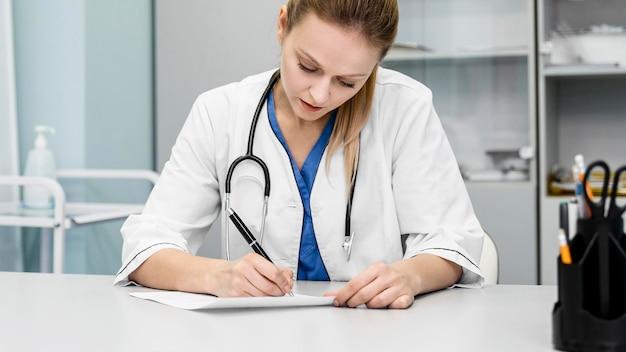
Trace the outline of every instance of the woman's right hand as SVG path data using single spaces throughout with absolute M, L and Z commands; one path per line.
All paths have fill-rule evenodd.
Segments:
M 292 291 L 293 283 L 293 273 L 290 269 L 277 266 L 256 253 L 249 253 L 240 259 L 232 262 L 226 262 L 224 267 L 217 272 L 218 290 L 213 293 L 220 297 L 264 296 L 282 296 Z

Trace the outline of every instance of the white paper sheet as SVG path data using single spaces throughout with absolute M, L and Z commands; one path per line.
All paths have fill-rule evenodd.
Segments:
M 325 306 L 332 305 L 334 297 L 327 297 L 300 295 L 277 297 L 244 297 L 220 298 L 209 295 L 172 291 L 153 290 L 128 293 L 132 296 L 138 298 L 150 300 L 174 307 L 190 310 L 230 308 L 248 308 L 271 307 L 291 307 L 314 306 Z

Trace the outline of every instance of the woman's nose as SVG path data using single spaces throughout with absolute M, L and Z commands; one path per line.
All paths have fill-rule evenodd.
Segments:
M 318 107 L 324 107 L 329 100 L 330 94 L 330 79 L 322 78 L 313 84 L 310 89 L 310 94 L 313 99 L 312 103 Z

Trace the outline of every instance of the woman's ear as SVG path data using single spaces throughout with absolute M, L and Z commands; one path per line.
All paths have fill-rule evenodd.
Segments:
M 286 35 L 287 27 L 287 6 L 283 4 L 280 9 L 277 24 L 277 38 L 278 42 L 282 45 L 283 42 Z

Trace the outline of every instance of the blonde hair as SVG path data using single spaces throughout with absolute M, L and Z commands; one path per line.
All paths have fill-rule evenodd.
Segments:
M 398 20 L 398 9 L 396 0 L 289 0 L 287 4 L 287 22 L 286 31 L 288 32 L 304 18 L 311 11 L 321 19 L 348 29 L 359 31 L 373 47 L 380 49 L 380 60 L 384 57 L 394 41 L 397 32 Z M 378 66 L 376 66 L 366 82 L 356 95 L 339 107 L 335 124 L 328 146 L 328 155 L 331 156 L 340 146 L 344 146 L 344 164 L 346 180 L 349 186 L 356 175 L 359 153 L 359 135 L 366 122 L 371 109 L 375 86 Z M 329 166 L 330 157 L 325 160 Z M 346 191 L 350 191 L 348 186 Z

